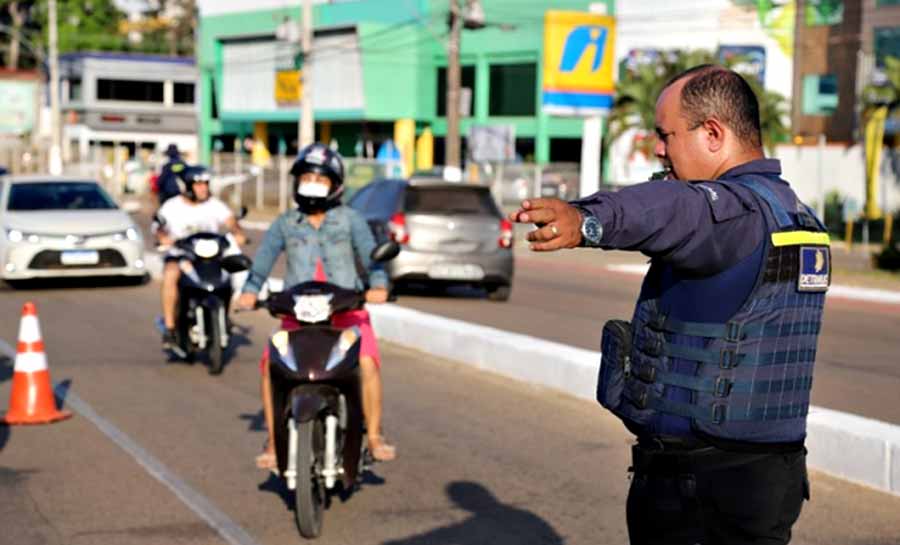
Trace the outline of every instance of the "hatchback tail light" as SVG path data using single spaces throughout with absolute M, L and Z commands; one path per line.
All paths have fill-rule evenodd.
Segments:
M 388 224 L 391 239 L 399 244 L 405 244 L 409 242 L 409 233 L 407 229 L 405 215 L 402 213 L 396 213 L 391 218 Z
M 500 236 L 498 240 L 498 246 L 501 248 L 509 248 L 512 246 L 513 234 L 513 225 L 508 219 L 502 219 L 500 222 Z

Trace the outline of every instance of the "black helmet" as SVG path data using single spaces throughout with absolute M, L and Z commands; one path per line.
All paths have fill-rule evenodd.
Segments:
M 198 200 L 192 186 L 198 182 L 208 184 L 210 181 L 210 175 L 208 171 L 205 167 L 198 165 L 194 165 L 185 168 L 178 172 L 178 176 L 183 184 L 183 194 L 193 201 Z
M 343 189 L 344 170 L 343 161 L 340 154 L 321 143 L 314 143 L 302 149 L 292 166 L 290 172 L 294 179 L 293 187 L 295 200 L 302 211 L 307 212 L 328 209 L 339 204 Z M 299 195 L 299 176 L 311 172 L 326 176 L 332 183 L 327 195 L 321 196 Z

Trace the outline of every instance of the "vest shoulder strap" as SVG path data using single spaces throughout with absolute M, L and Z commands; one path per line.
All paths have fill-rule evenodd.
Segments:
M 755 193 L 767 203 L 778 225 L 779 229 L 786 229 L 794 226 L 794 222 L 791 218 L 788 212 L 773 192 L 767 186 L 757 179 L 750 177 L 733 180 L 735 182 L 749 189 Z

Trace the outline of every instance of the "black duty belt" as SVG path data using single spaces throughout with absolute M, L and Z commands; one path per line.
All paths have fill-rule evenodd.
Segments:
M 711 446 L 687 449 L 667 448 L 661 449 L 654 446 L 637 444 L 632 447 L 632 469 L 636 474 L 681 475 L 703 473 L 746 464 L 772 456 L 772 453 L 748 453 L 728 451 Z

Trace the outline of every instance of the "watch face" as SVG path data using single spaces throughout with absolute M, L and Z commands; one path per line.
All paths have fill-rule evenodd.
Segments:
M 595 244 L 599 243 L 601 238 L 599 222 L 594 218 L 589 218 L 584 221 L 584 236 L 590 243 Z

